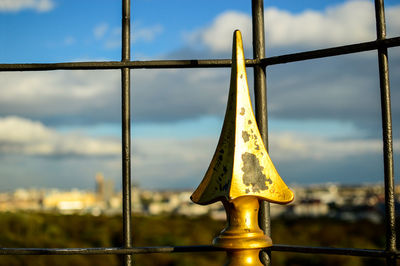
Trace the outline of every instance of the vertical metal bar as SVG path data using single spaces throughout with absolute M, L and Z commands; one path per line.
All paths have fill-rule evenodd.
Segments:
M 395 210 L 394 185 L 393 149 L 392 138 L 391 104 L 390 94 L 389 71 L 387 53 L 387 48 L 379 48 L 378 52 L 379 74 L 380 82 L 381 106 L 382 118 L 383 142 L 384 175 L 385 191 L 385 216 L 386 238 L 386 250 L 392 252 L 396 252 Z M 384 8 L 383 0 L 375 0 L 375 9 L 377 36 L 378 40 L 385 39 L 386 37 L 386 32 Z M 387 265 L 396 265 L 396 260 L 394 256 L 387 257 Z
M 268 150 L 268 130 L 267 111 L 266 78 L 266 68 L 260 65 L 256 65 L 254 68 L 254 80 L 255 102 L 255 113 L 258 126 L 264 143 L 267 150 Z M 253 58 L 259 60 L 265 57 L 264 9 L 263 0 L 252 0 L 252 23 L 253 45 Z M 270 219 L 270 204 L 265 201 L 260 201 L 259 222 L 260 228 L 264 231 L 266 235 L 271 236 Z M 262 263 L 265 265 L 270 265 L 271 257 L 271 253 L 263 251 L 260 255 Z
M 122 176 L 123 198 L 123 235 L 124 247 L 128 248 L 132 247 L 131 226 L 131 164 L 130 121 L 130 68 L 121 68 L 122 104 Z M 130 61 L 130 0 L 122 0 L 122 62 Z M 124 266 L 132 266 L 132 254 L 128 254 L 124 256 Z

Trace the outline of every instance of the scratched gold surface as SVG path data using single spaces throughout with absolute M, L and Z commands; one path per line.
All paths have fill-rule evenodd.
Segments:
M 205 205 L 220 200 L 224 200 L 231 201 L 241 196 L 253 196 L 271 202 L 283 204 L 292 201 L 294 197 L 293 193 L 286 185 L 279 175 L 266 150 L 257 126 L 250 99 L 245 64 L 245 60 L 241 35 L 239 31 L 235 31 L 233 45 L 230 87 L 226 112 L 224 122 L 217 147 L 208 169 L 202 181 L 196 190 L 192 195 L 191 199 L 196 203 Z

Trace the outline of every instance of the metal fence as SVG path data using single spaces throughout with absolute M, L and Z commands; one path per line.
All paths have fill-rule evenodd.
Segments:
M 376 50 L 378 55 L 382 120 L 384 173 L 385 207 L 386 248 L 382 250 L 317 247 L 285 245 L 273 245 L 264 252 L 263 261 L 268 265 L 271 252 L 288 252 L 343 255 L 354 256 L 385 258 L 388 265 L 395 265 L 400 255 L 396 248 L 395 214 L 394 179 L 391 110 L 388 59 L 387 49 L 391 47 L 400 46 L 400 37 L 386 38 L 384 7 L 383 0 L 375 0 L 375 7 L 377 40 L 349 45 L 270 57 L 265 57 L 264 22 L 264 9 L 263 0 L 252 0 L 253 59 L 246 59 L 246 65 L 254 68 L 255 110 L 258 124 L 264 143 L 268 146 L 266 82 L 266 68 L 273 65 L 361 52 L 365 51 Z M 213 68 L 230 67 L 231 60 L 194 60 L 130 61 L 130 54 L 130 20 L 131 0 L 122 0 L 122 61 L 84 62 L 51 63 L 41 64 L 0 64 L 0 71 L 29 71 L 62 70 L 121 69 L 122 99 L 122 162 L 123 214 L 122 218 L 123 228 L 123 247 L 85 248 L 0 248 L 0 255 L 73 255 L 116 254 L 123 255 L 125 265 L 133 265 L 132 255 L 148 253 L 199 252 L 222 251 L 212 246 L 137 247 L 132 247 L 131 184 L 131 177 L 130 90 L 130 69 L 201 68 Z M 269 210 L 269 204 L 264 201 L 260 209 L 261 214 L 260 225 L 267 235 L 271 233 Z

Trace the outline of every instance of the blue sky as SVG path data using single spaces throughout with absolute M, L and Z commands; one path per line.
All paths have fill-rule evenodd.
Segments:
M 115 70 L 97 71 L 0 72 L 0 185 L 3 190 L 25 187 L 93 188 L 95 174 L 102 171 L 106 177 L 114 179 L 118 188 L 121 173 L 120 160 L 120 72 Z M 267 68 L 268 103 L 271 157 L 283 179 L 288 183 L 305 184 L 330 182 L 347 183 L 381 182 L 383 173 L 376 51 L 275 66 Z M 132 132 L 133 164 L 132 177 L 135 183 L 147 188 L 194 188 L 201 180 L 213 153 L 222 124 L 229 84 L 229 69 L 132 70 Z M 0 63 L 33 63 L 107 60 L 120 61 L 121 15 L 120 1 L 100 0 L 94 1 L 62 0 L 0 0 Z M 232 34 L 237 27 L 243 33 L 246 57 L 251 58 L 251 1 L 183 1 L 140 0 L 132 2 L 132 60 L 212 58 L 230 58 Z M 282 1 L 265 1 L 266 41 L 266 52 L 269 56 L 373 40 L 376 38 L 372 1 Z M 400 99 L 400 48 L 389 48 L 395 154 L 398 159 L 399 149 L 400 109 L 398 103 Z M 386 9 L 388 37 L 400 36 L 400 6 L 396 0 L 385 2 Z M 252 89 L 252 70 L 248 68 L 249 84 Z

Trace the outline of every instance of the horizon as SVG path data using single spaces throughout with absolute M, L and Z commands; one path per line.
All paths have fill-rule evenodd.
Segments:
M 306 184 L 292 183 L 287 184 L 291 189 L 306 188 L 323 188 L 327 187 L 334 186 L 341 188 L 352 187 L 375 187 L 380 186 L 384 187 L 383 181 L 381 182 L 375 182 L 353 183 L 335 183 L 331 182 L 315 183 Z M 96 191 L 96 185 L 94 182 L 93 187 L 89 188 L 84 188 L 72 187 L 68 188 L 52 187 L 33 187 L 35 186 L 27 187 L 19 187 L 12 189 L 6 190 L 0 189 L 0 193 L 10 193 L 15 192 L 18 190 L 34 190 L 41 191 L 39 190 L 50 191 L 54 190 L 61 191 L 82 191 L 89 192 Z M 135 184 L 130 187 L 135 188 L 144 191 L 167 192 L 178 192 L 182 191 L 186 192 L 191 191 L 193 192 L 195 188 L 173 188 L 175 187 L 167 188 L 145 188 Z M 122 188 L 114 187 L 114 193 L 118 193 L 122 191 Z M 400 184 L 395 183 L 395 187 L 400 186 Z M 114 182 L 113 185 L 117 185 Z

